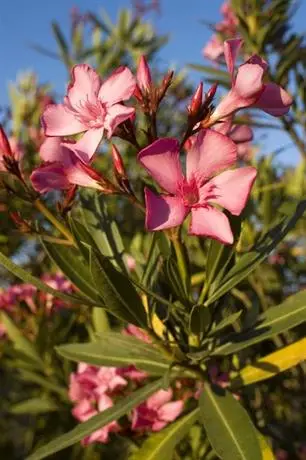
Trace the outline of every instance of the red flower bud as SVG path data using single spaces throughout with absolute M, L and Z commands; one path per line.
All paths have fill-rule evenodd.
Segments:
M 173 71 L 169 71 L 164 77 L 162 81 L 161 85 L 159 89 L 159 102 L 162 100 L 165 95 L 165 94 L 172 82 L 173 76 L 174 76 L 174 72 Z
M 218 85 L 218 83 L 214 83 L 210 89 L 208 91 L 206 95 L 206 100 L 204 101 L 210 103 L 213 99 L 215 95 Z
M 196 116 L 199 112 L 201 108 L 202 104 L 203 96 L 203 83 L 201 82 L 197 88 L 192 98 L 190 105 L 188 106 L 188 110 L 191 116 Z
M 112 145 L 112 156 L 115 173 L 117 174 L 121 177 L 127 177 L 127 175 L 123 161 L 121 156 L 118 150 L 115 145 Z
M 147 62 L 146 58 L 143 56 L 141 56 L 137 71 L 137 82 L 139 87 L 142 92 L 147 92 L 151 89 L 150 88 L 152 81 L 150 69 Z
M 7 137 L 5 132 L 3 129 L 2 125 L 0 123 L 0 158 L 4 156 L 11 157 L 13 158 L 13 154 Z

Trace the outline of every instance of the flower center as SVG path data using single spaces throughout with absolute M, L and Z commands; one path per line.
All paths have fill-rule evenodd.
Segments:
M 89 128 L 101 128 L 104 124 L 107 111 L 105 105 L 101 101 L 97 99 L 96 101 L 92 102 L 88 100 L 84 100 L 79 103 L 77 108 L 68 107 L 70 111 L 73 110 L 75 116 L 81 123 L 85 124 Z
M 179 194 L 180 194 L 185 206 L 187 206 L 191 207 L 197 204 L 199 200 L 199 192 L 197 184 L 194 178 L 188 182 L 185 178 L 184 181 L 180 183 L 178 188 Z

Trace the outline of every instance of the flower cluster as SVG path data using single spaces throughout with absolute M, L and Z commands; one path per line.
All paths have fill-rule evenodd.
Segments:
M 63 308 L 67 308 L 68 304 L 62 300 L 55 297 L 51 294 L 38 291 L 36 287 L 27 283 L 22 283 L 18 284 L 15 284 L 5 289 L 2 289 L 0 293 L 0 311 L 2 310 L 17 319 L 24 309 L 19 308 L 21 304 L 25 305 L 31 313 L 36 314 L 39 309 L 43 309 L 46 314 L 50 314 Z M 46 274 L 42 275 L 41 280 L 56 290 L 69 294 L 75 290 L 73 286 L 61 273 L 56 273 L 54 274 Z M 0 335 L 3 336 L 6 332 L 4 324 L 0 324 Z
M 223 16 L 223 20 L 216 24 L 215 29 L 216 33 L 212 37 L 202 51 L 203 55 L 210 60 L 218 62 L 224 53 L 223 47 L 223 43 L 224 39 L 229 39 L 233 38 L 237 36 L 237 32 L 238 20 L 233 10 L 232 9 L 229 1 L 225 1 L 221 7 L 221 13 Z
M 76 372 L 70 375 L 69 397 L 75 404 L 72 412 L 75 418 L 82 422 L 89 419 L 98 413 L 112 407 L 117 398 L 130 393 L 138 386 L 143 384 L 148 377 L 146 373 L 137 369 L 132 365 L 126 368 L 104 367 L 96 367 L 79 362 Z M 109 439 L 109 434 L 118 432 L 128 428 L 136 433 L 145 433 L 149 431 L 159 431 L 179 416 L 183 409 L 184 403 L 182 399 L 174 400 L 174 391 L 170 388 L 166 390 L 159 390 L 132 411 L 125 424 L 121 424 L 116 421 L 111 422 L 93 433 L 82 441 L 85 445 L 95 442 L 107 443 Z M 135 326 L 129 325 L 122 333 L 132 335 L 148 343 L 149 339 L 146 334 Z
M 216 84 L 203 96 L 203 84 L 199 85 L 188 108 L 187 119 L 187 129 L 182 141 L 171 138 L 158 138 L 156 131 L 156 114 L 172 80 L 173 72 L 168 72 L 160 84 L 156 85 L 153 81 L 149 66 L 142 56 L 135 79 L 128 67 L 120 67 L 103 82 L 94 69 L 85 64 L 75 66 L 72 71 L 72 81 L 62 104 L 50 104 L 45 108 L 42 119 L 46 139 L 41 146 L 40 155 L 44 163 L 31 173 L 33 188 L 41 194 L 55 189 L 75 191 L 77 186 L 90 187 L 107 194 L 126 194 L 135 203 L 137 199 L 130 184 L 120 153 L 113 144 L 112 149 L 115 183 L 103 176 L 93 168 L 92 163 L 102 138 L 110 138 L 116 135 L 137 146 L 139 163 L 147 170 L 164 193 L 158 194 L 147 187 L 144 192 L 146 205 L 146 227 L 150 232 L 180 226 L 187 216 L 191 213 L 190 234 L 212 237 L 226 244 L 233 244 L 233 236 L 228 219 L 224 213 L 224 209 L 235 215 L 240 215 L 247 202 L 256 174 L 255 168 L 249 167 L 233 169 L 238 159 L 246 159 L 249 154 L 249 143 L 253 136 L 252 130 L 246 125 L 234 125 L 234 116 L 238 110 L 251 107 L 260 109 L 273 116 L 281 116 L 287 113 L 292 103 L 292 98 L 284 89 L 273 83 L 266 82 L 267 63 L 257 55 L 252 56 L 235 70 L 235 62 L 242 43 L 241 38 L 225 41 L 223 46 L 224 56 L 231 79 L 231 89 L 215 107 L 211 105 L 217 89 Z M 124 104 L 134 95 L 140 109 L 151 123 L 146 132 L 148 142 L 140 148 L 135 136 L 135 108 Z M 179 157 L 184 147 L 186 154 L 186 172 L 184 173 Z M 227 22 L 234 23 L 232 13 L 226 8 Z M 77 140 L 63 137 L 83 133 Z

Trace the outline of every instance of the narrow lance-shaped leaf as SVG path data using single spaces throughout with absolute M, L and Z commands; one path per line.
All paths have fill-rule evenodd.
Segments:
M 1 315 L 1 321 L 5 327 L 7 333 L 9 337 L 12 341 L 16 349 L 21 352 L 27 356 L 35 363 L 36 367 L 40 368 L 44 368 L 44 364 L 37 351 L 33 343 L 28 340 L 22 333 L 6 313 L 2 312 Z
M 78 425 L 72 430 L 56 438 L 44 446 L 40 447 L 31 455 L 26 460 L 41 460 L 74 444 L 79 442 L 87 436 L 111 422 L 118 419 L 148 398 L 153 393 L 162 388 L 163 379 L 159 379 L 141 388 L 124 398 L 112 407 L 98 414 L 86 421 Z
M 94 286 L 92 277 L 88 267 L 83 262 L 80 258 L 77 250 L 73 248 L 67 247 L 62 245 L 52 244 L 41 240 L 41 243 L 49 256 L 53 261 L 67 277 L 84 295 L 88 297 L 94 302 L 99 303 L 99 299 L 98 292 Z
M 131 456 L 130 460 L 168 460 L 172 458 L 174 448 L 188 433 L 193 424 L 199 419 L 199 410 L 198 408 L 187 414 L 160 432 L 152 435 L 143 443 L 140 449 Z
M 153 344 L 147 344 L 132 336 L 126 336 L 116 332 L 105 332 L 97 341 L 83 344 L 68 344 L 57 347 L 58 353 L 64 357 L 77 362 L 80 361 L 99 366 L 109 366 L 124 367 L 128 366 L 132 363 L 137 367 L 155 375 L 162 375 L 166 372 L 172 362 L 162 355 L 160 351 L 155 348 Z
M 306 359 L 306 337 L 298 341 L 264 357 L 258 360 L 252 364 L 245 367 L 240 371 L 238 376 L 231 381 L 231 388 L 235 389 L 241 386 L 245 386 L 268 379 L 297 365 Z
M 209 440 L 213 448 L 221 460 L 262 460 L 261 450 L 258 439 L 256 430 L 246 411 L 230 392 L 215 385 L 211 385 L 205 381 L 200 399 L 200 418 L 202 421 Z
M 227 355 L 236 352 L 256 343 L 263 341 L 294 327 L 306 321 L 306 289 L 289 297 L 282 304 L 270 308 L 259 316 L 257 326 L 248 331 L 239 334 L 233 333 L 224 337 L 223 342 L 225 342 L 215 349 L 212 354 L 217 355 Z
M 270 253 L 281 241 L 286 235 L 290 231 L 294 228 L 297 222 L 304 214 L 306 207 L 306 201 L 301 201 L 297 207 L 295 212 L 290 219 L 284 221 L 276 226 L 267 233 L 259 244 L 253 250 L 242 256 L 239 260 L 223 279 L 221 285 L 216 290 L 208 299 L 205 304 L 209 305 L 217 300 L 250 274 Z

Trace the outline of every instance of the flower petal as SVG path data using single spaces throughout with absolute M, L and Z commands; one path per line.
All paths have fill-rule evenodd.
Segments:
M 177 140 L 172 138 L 161 138 L 151 144 L 147 147 L 141 150 L 138 155 L 138 160 L 147 170 L 153 178 L 163 189 L 172 194 L 176 194 L 178 188 L 178 184 L 184 179 L 183 176 L 181 165 L 179 158 L 179 144 Z
M 69 164 L 65 165 L 65 174 L 70 184 L 71 184 L 98 189 L 101 189 L 101 185 L 87 173 L 85 169 L 82 168 L 82 162 L 74 153 L 70 151 L 70 160 Z
M 146 212 L 146 226 L 147 230 L 152 231 L 175 227 L 181 225 L 189 211 L 189 209 L 185 207 L 181 199 L 177 197 L 173 197 L 165 195 L 157 195 L 148 188 L 145 188 Z
M 224 169 L 229 167 L 235 163 L 237 159 L 237 148 L 234 142 L 228 138 L 228 137 L 213 130 L 202 130 L 198 135 L 191 149 L 188 151 L 186 163 L 187 169 L 187 179 L 190 180 L 194 177 L 198 183 L 208 180 L 211 176 Z
M 229 135 L 232 140 L 236 143 L 240 143 L 249 142 L 253 139 L 253 132 L 251 128 L 247 125 L 236 125 L 231 129 Z
M 98 74 L 93 68 L 86 64 L 80 64 L 73 67 L 72 72 L 72 81 L 68 87 L 67 96 L 68 94 L 69 101 L 73 108 L 80 109 L 80 102 L 85 100 L 92 103 L 96 102 L 100 87 L 102 82 Z
M 148 398 L 146 403 L 148 408 L 157 410 L 158 409 L 162 406 L 172 400 L 173 393 L 171 389 L 163 390 L 164 389 L 160 390 L 159 390 Z
M 231 40 L 226 40 L 224 43 L 224 55 L 227 67 L 230 74 L 231 75 L 232 85 L 234 84 L 234 75 L 236 58 L 243 43 L 243 39 L 229 39 Z
M 234 87 L 236 92 L 240 97 L 245 99 L 254 98 L 256 99 L 260 93 L 264 88 L 262 79 L 267 66 L 266 62 L 259 57 L 254 55 L 245 63 L 239 66 L 236 78 Z
M 103 136 L 104 128 L 95 128 L 91 129 L 83 134 L 82 138 L 71 147 L 76 155 L 85 163 L 89 163 L 98 148 Z
M 261 94 L 259 98 L 254 106 L 259 108 L 263 110 L 271 115 L 276 117 L 284 115 L 289 111 L 290 107 L 293 102 L 292 97 L 281 87 L 274 83 L 269 83 L 265 85 L 264 90 Z
M 211 203 L 217 204 L 223 207 L 229 211 L 234 215 L 240 215 L 247 202 L 252 186 L 256 178 L 257 172 L 256 168 L 250 167 L 245 167 L 234 170 L 226 171 L 215 177 L 206 184 L 203 187 L 200 192 L 203 193 L 205 188 L 213 187 L 212 194 L 215 194 L 216 198 L 212 197 L 210 200 Z
M 50 137 L 45 139 L 45 140 L 41 146 L 39 152 L 41 159 L 46 162 L 62 162 L 63 160 L 63 150 L 61 146 L 62 139 L 59 137 Z
M 189 230 L 189 234 L 197 235 L 202 236 L 206 236 L 217 240 L 225 244 L 233 244 L 233 235 L 227 217 L 220 211 L 210 206 L 205 207 L 192 208 L 191 212 L 192 217 Z
M 110 107 L 108 107 L 104 125 L 107 130 L 107 137 L 109 138 L 112 136 L 113 132 L 118 125 L 128 119 L 132 117 L 135 113 L 135 109 L 132 107 L 127 107 L 121 104 L 115 104 Z
M 67 136 L 79 133 L 83 131 L 87 130 L 87 127 L 80 122 L 63 104 L 49 104 L 43 114 L 41 120 L 46 136 Z
M 45 193 L 54 190 L 68 189 L 70 185 L 69 181 L 67 180 L 63 166 L 59 164 L 53 163 L 53 164 L 41 166 L 34 170 L 31 175 L 30 178 L 34 189 L 40 193 Z
M 158 418 L 165 421 L 169 422 L 173 421 L 180 415 L 182 411 L 184 406 L 184 402 L 181 400 L 177 401 L 169 402 L 160 407 L 160 408 L 158 412 Z
M 131 72 L 127 67 L 122 66 L 117 69 L 103 82 L 99 92 L 99 99 L 108 105 L 112 105 L 122 101 L 128 100 L 132 96 L 135 89 L 136 83 L 135 78 Z

